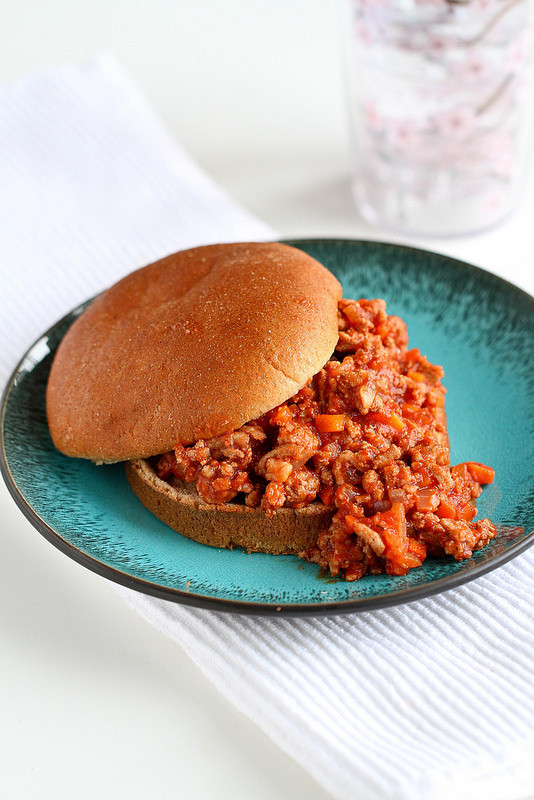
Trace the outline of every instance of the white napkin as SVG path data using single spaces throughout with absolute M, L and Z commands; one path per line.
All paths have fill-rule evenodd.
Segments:
M 534 630 L 534 548 L 497 571 L 454 591 L 396 608 L 339 617 L 310 619 L 255 618 L 186 608 L 125 590 L 117 589 L 144 617 L 181 645 L 219 690 L 301 764 L 336 798 L 366 800 L 514 799 L 534 791 Z M 273 232 L 236 205 L 208 180 L 162 129 L 148 107 L 112 59 L 102 58 L 83 66 L 71 66 L 26 79 L 0 92 L 0 261 L 3 312 L 0 316 L 0 377 L 3 383 L 24 349 L 57 318 L 128 271 L 177 249 L 217 241 L 273 238 Z

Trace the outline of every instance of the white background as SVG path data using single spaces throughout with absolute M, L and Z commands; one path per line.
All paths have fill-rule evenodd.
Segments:
M 405 238 L 370 228 L 360 220 L 351 202 L 341 56 L 341 16 L 338 2 L 319 0 L 84 0 L 0 0 L 0 86 L 40 69 L 106 52 L 115 54 L 173 134 L 207 172 L 237 200 L 285 236 L 344 236 L 409 241 L 458 256 L 487 268 L 532 291 L 534 287 L 532 262 L 534 190 L 532 179 L 525 204 L 509 222 L 483 236 L 432 242 Z M 300 798 L 323 800 L 330 796 L 276 746 L 217 693 L 183 652 L 131 612 L 104 580 L 75 564 L 37 535 L 0 486 L 0 797 L 9 800 L 61 798 L 190 798 L 197 800 Z

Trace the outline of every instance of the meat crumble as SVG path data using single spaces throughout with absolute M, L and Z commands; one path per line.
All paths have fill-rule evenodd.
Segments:
M 159 457 L 158 477 L 195 483 L 199 496 L 208 503 L 242 502 L 271 516 L 279 507 L 303 508 L 316 500 L 333 509 L 331 526 L 319 534 L 316 545 L 300 556 L 347 580 L 356 580 L 369 573 L 401 575 L 421 565 L 426 556 L 452 555 L 457 560 L 466 559 L 496 536 L 496 528 L 487 518 L 474 522 L 477 511 L 475 503 L 483 484 L 493 481 L 493 469 L 474 461 L 451 466 L 444 405 L 443 369 L 428 361 L 417 348 L 409 349 L 406 325 L 399 317 L 387 314 L 384 300 L 342 300 L 338 306 L 339 339 L 333 356 L 305 387 L 283 404 L 233 432 L 184 447 L 179 443 L 174 450 Z

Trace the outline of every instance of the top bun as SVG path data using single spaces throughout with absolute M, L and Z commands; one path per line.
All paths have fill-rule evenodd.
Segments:
M 108 462 L 144 458 L 168 451 L 179 442 L 186 444 L 233 430 L 284 402 L 303 386 L 327 362 L 337 342 L 337 302 L 341 295 L 340 282 L 317 261 L 298 249 L 278 243 L 241 243 L 206 246 L 179 252 L 131 273 L 98 297 L 74 323 L 61 342 L 52 365 L 47 390 L 47 413 L 51 436 L 57 448 L 68 455 Z

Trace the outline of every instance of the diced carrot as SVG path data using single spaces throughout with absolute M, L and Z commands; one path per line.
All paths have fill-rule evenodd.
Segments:
M 466 462 L 466 466 L 469 473 L 474 480 L 481 484 L 488 484 L 493 482 L 495 475 L 495 471 L 490 467 L 478 462 Z
M 320 490 L 319 495 L 321 501 L 324 505 L 328 506 L 332 505 L 335 493 L 332 487 L 324 487 Z
M 390 559 L 386 559 L 385 564 L 385 570 L 386 574 L 394 576 L 403 576 L 408 574 L 410 567 L 401 565 L 401 564 Z M 420 567 L 420 564 L 415 565 Z
M 389 413 L 379 412 L 368 412 L 365 419 L 388 425 L 399 431 L 404 429 L 405 425 L 404 421 L 394 412 Z
M 461 507 L 457 513 L 457 519 L 464 521 L 470 521 L 476 516 L 477 510 L 473 506 L 467 503 Z
M 432 473 L 429 470 L 427 466 L 422 462 L 416 461 L 412 463 L 411 469 L 418 477 L 418 482 L 421 487 L 435 486 Z
M 416 507 L 418 512 L 433 512 L 440 504 L 438 492 L 432 487 L 428 488 L 422 488 L 417 491 L 416 500 Z
M 404 536 L 406 532 L 406 523 L 404 506 L 402 502 L 397 502 L 392 504 L 389 510 L 376 514 L 375 517 L 380 520 L 381 524 L 388 526 L 397 532 Z
M 346 305 L 342 305 L 342 311 L 351 324 L 357 324 L 361 319 L 361 314 L 353 304 L 347 303 Z
M 451 473 L 454 478 L 461 478 L 465 480 L 469 480 L 469 474 L 467 468 L 467 463 L 461 463 L 452 467 L 451 468 Z
M 422 562 L 426 557 L 427 553 L 426 550 L 426 546 L 424 543 L 412 538 L 408 538 L 408 551 L 415 556 Z
M 408 552 L 405 557 L 404 562 L 409 569 L 416 568 L 422 565 L 422 561 L 418 555 Z
M 318 432 L 323 434 L 328 433 L 341 432 L 344 430 L 346 418 L 344 414 L 320 414 L 315 417 L 315 425 Z
M 408 419 L 410 419 L 422 426 L 428 425 L 432 423 L 433 419 L 432 413 L 427 408 L 423 408 L 409 403 L 404 403 L 402 406 L 402 414 Z
M 346 525 L 350 531 L 354 532 L 355 525 L 359 522 L 361 522 L 361 519 L 353 515 L 349 514 L 348 513 L 345 517 L 345 521 Z
M 378 422 L 383 424 L 387 424 L 388 419 L 388 415 L 381 412 L 368 412 L 363 418 L 364 421 Z
M 286 405 L 282 405 L 277 408 L 274 411 L 271 415 L 270 420 L 271 424 L 279 425 L 286 423 L 291 422 L 293 418 L 289 409 Z
M 444 408 L 445 404 L 445 396 L 442 392 L 438 392 L 436 391 L 434 396 L 435 402 L 435 406 L 439 408 Z
M 409 378 L 418 382 L 423 382 L 425 378 L 423 374 L 419 372 L 411 370 L 408 370 L 406 374 L 408 378 Z
M 367 524 L 377 530 L 385 545 L 384 555 L 386 572 L 391 575 L 405 575 L 410 568 L 419 567 L 426 556 L 426 549 L 425 545 L 409 538 L 406 531 L 405 509 L 402 502 L 394 502 L 390 510 L 376 514 L 366 520 Z
M 404 421 L 393 411 L 390 416 L 390 420 L 389 424 L 397 430 L 403 430 L 405 426 Z
M 405 512 L 403 503 L 399 502 L 394 502 L 388 511 L 380 512 L 369 518 L 369 523 L 371 520 L 376 524 L 372 527 L 380 527 L 380 534 L 383 539 L 386 546 L 386 556 L 395 559 L 395 555 L 399 555 L 405 550 L 406 528 Z
M 390 328 L 386 325 L 378 325 L 374 328 L 376 333 L 382 340 L 389 335 L 390 331 Z
M 435 512 L 438 517 L 448 519 L 456 519 L 456 507 L 447 499 L 442 499 L 436 511 Z

